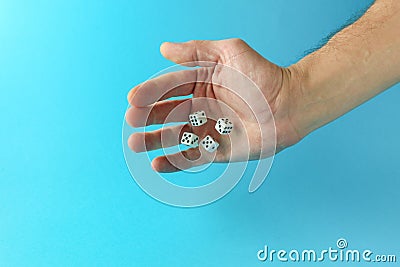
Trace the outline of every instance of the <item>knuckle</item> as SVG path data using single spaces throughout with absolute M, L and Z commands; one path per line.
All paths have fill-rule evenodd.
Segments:
M 201 41 L 197 40 L 191 40 L 187 42 L 188 44 L 195 47 L 198 46 Z
M 229 40 L 232 45 L 241 46 L 246 45 L 246 42 L 240 38 L 231 38 L 233 39 L 229 39 Z

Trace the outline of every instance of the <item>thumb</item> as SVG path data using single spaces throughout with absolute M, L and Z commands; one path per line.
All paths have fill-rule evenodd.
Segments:
M 166 42 L 161 45 L 160 50 L 161 54 L 166 58 L 178 64 L 197 61 L 205 61 L 210 62 L 217 63 L 220 56 L 220 50 L 217 41 L 204 41 L 195 40 L 186 42 L 182 43 L 178 43 Z

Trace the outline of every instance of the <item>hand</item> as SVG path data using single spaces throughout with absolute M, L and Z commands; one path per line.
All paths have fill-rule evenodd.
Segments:
M 236 77 L 207 64 L 201 68 L 165 74 L 135 87 L 128 93 L 128 100 L 132 107 L 127 111 L 126 119 L 129 124 L 135 127 L 153 124 L 163 124 L 169 113 L 175 108 L 179 106 L 181 111 L 168 118 L 172 121 L 187 121 L 189 114 L 198 110 L 205 110 L 207 114 L 216 114 L 225 113 L 220 105 L 207 104 L 207 110 L 201 105 L 197 104 L 196 99 L 203 97 L 212 100 L 217 100 L 228 105 L 239 117 L 233 119 L 235 127 L 229 138 L 225 136 L 219 136 L 214 129 L 214 123 L 209 122 L 201 127 L 191 127 L 187 124 L 183 126 L 172 126 L 151 132 L 133 134 L 128 141 L 129 146 L 136 152 L 161 148 L 161 135 L 165 146 L 173 146 L 178 144 L 183 131 L 193 132 L 202 139 L 206 134 L 210 134 L 220 145 L 213 160 L 217 162 L 238 161 L 255 159 L 270 156 L 275 152 L 275 140 L 260 140 L 268 135 L 259 131 L 275 131 L 268 126 L 273 125 L 274 118 L 276 129 L 276 152 L 299 141 L 301 137 L 297 133 L 296 129 L 291 120 L 291 107 L 294 95 L 290 89 L 293 85 L 293 74 L 290 70 L 278 66 L 265 59 L 240 39 L 231 39 L 218 41 L 192 41 L 184 43 L 164 43 L 161 47 L 161 52 L 163 56 L 178 64 L 189 62 L 207 61 L 231 67 L 243 73 L 255 83 L 268 102 L 270 110 L 266 102 L 260 101 L 260 94 L 253 93 L 246 97 L 246 104 L 242 98 L 219 84 L 234 84 Z M 210 158 L 204 157 L 197 161 L 201 154 L 199 148 L 192 148 L 173 155 L 163 156 L 154 159 L 151 166 L 158 172 L 172 172 L 206 163 Z M 189 95 L 193 93 L 193 99 L 177 100 L 164 100 L 174 96 Z M 244 137 L 249 140 L 249 147 L 242 149 Z M 167 92 L 168 88 L 177 83 L 186 83 Z M 252 110 L 261 120 L 260 126 L 252 115 Z M 192 82 L 200 79 L 203 82 Z M 235 149 L 231 151 L 231 144 Z
M 206 158 L 199 148 L 186 150 L 181 153 L 156 158 L 152 163 L 154 170 L 162 172 L 171 172 L 205 163 L 209 160 L 224 162 L 232 160 L 250 160 L 268 156 L 296 143 L 309 133 L 342 115 L 400 81 L 400 39 L 397 33 L 400 25 L 400 17 L 396 15 L 400 9 L 399 1 L 389 0 L 377 0 L 361 18 L 332 37 L 326 45 L 287 68 L 278 67 L 264 58 L 239 39 L 216 41 L 193 41 L 178 44 L 166 43 L 161 46 L 161 52 L 167 58 L 178 64 L 196 61 L 215 62 L 214 67 L 206 64 L 198 69 L 167 74 L 146 82 L 133 88 L 127 97 L 132 106 L 126 114 L 127 122 L 134 127 L 152 124 L 163 124 L 171 111 L 170 121 L 187 121 L 191 112 L 203 109 L 202 105 L 198 106 L 197 99 L 208 98 L 206 113 L 224 115 L 223 103 L 231 107 L 238 117 L 234 119 L 235 129 L 228 137 L 215 135 L 212 123 L 191 129 L 190 125 L 167 127 L 153 132 L 132 134 L 128 142 L 130 147 L 137 152 L 161 148 L 161 144 L 166 147 L 179 144 L 179 135 L 184 131 L 191 131 L 203 138 L 206 133 L 212 135 L 221 144 L 214 158 Z M 216 64 L 226 65 L 244 74 L 256 84 L 264 97 L 260 97 L 260 92 L 239 87 L 239 96 L 227 88 L 219 85 L 240 85 L 240 76 L 221 71 Z M 274 119 L 276 128 L 276 144 L 266 137 L 271 130 L 269 126 Z M 160 101 L 171 97 L 192 94 L 194 98 L 187 100 L 172 100 Z M 180 107 L 180 112 L 174 113 L 175 107 Z M 262 120 L 255 122 L 253 114 Z M 243 147 L 247 140 L 249 141 L 249 147 Z M 263 98 L 269 103 L 262 106 Z M 168 89 L 180 83 L 172 90 Z M 240 98 L 245 95 L 245 102 Z M 212 101 L 219 101 L 216 106 Z M 165 137 L 161 143 L 161 136 Z

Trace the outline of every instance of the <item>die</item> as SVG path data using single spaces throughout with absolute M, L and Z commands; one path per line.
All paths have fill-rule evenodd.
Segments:
M 233 128 L 233 123 L 226 118 L 221 118 L 219 119 L 218 119 L 215 125 L 215 129 L 221 134 L 225 135 L 226 134 L 230 134 Z
M 189 115 L 189 120 L 192 126 L 200 126 L 206 123 L 207 122 L 207 118 L 206 115 L 204 111 L 198 111 L 194 113 Z
M 199 137 L 196 135 L 192 133 L 188 132 L 184 132 L 181 139 L 181 144 L 183 144 L 192 147 L 197 147 L 198 145 Z
M 207 151 L 211 153 L 215 151 L 218 147 L 219 146 L 218 142 L 215 141 L 211 136 L 207 135 L 204 139 L 201 140 L 201 144 L 203 148 Z

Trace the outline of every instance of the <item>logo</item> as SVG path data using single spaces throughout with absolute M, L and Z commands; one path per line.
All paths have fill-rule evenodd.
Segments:
M 347 249 L 348 245 L 347 240 L 343 238 L 339 238 L 336 243 L 336 247 L 330 247 L 321 250 L 309 249 L 298 250 L 296 249 L 287 250 L 279 249 L 270 249 L 266 244 L 262 250 L 258 250 L 257 255 L 258 260 L 264 262 L 272 262 L 276 261 L 285 262 L 322 262 L 326 261 L 335 262 L 367 262 L 392 263 L 397 261 L 396 255 L 392 254 L 377 254 L 369 249 L 360 250 L 356 249 Z

